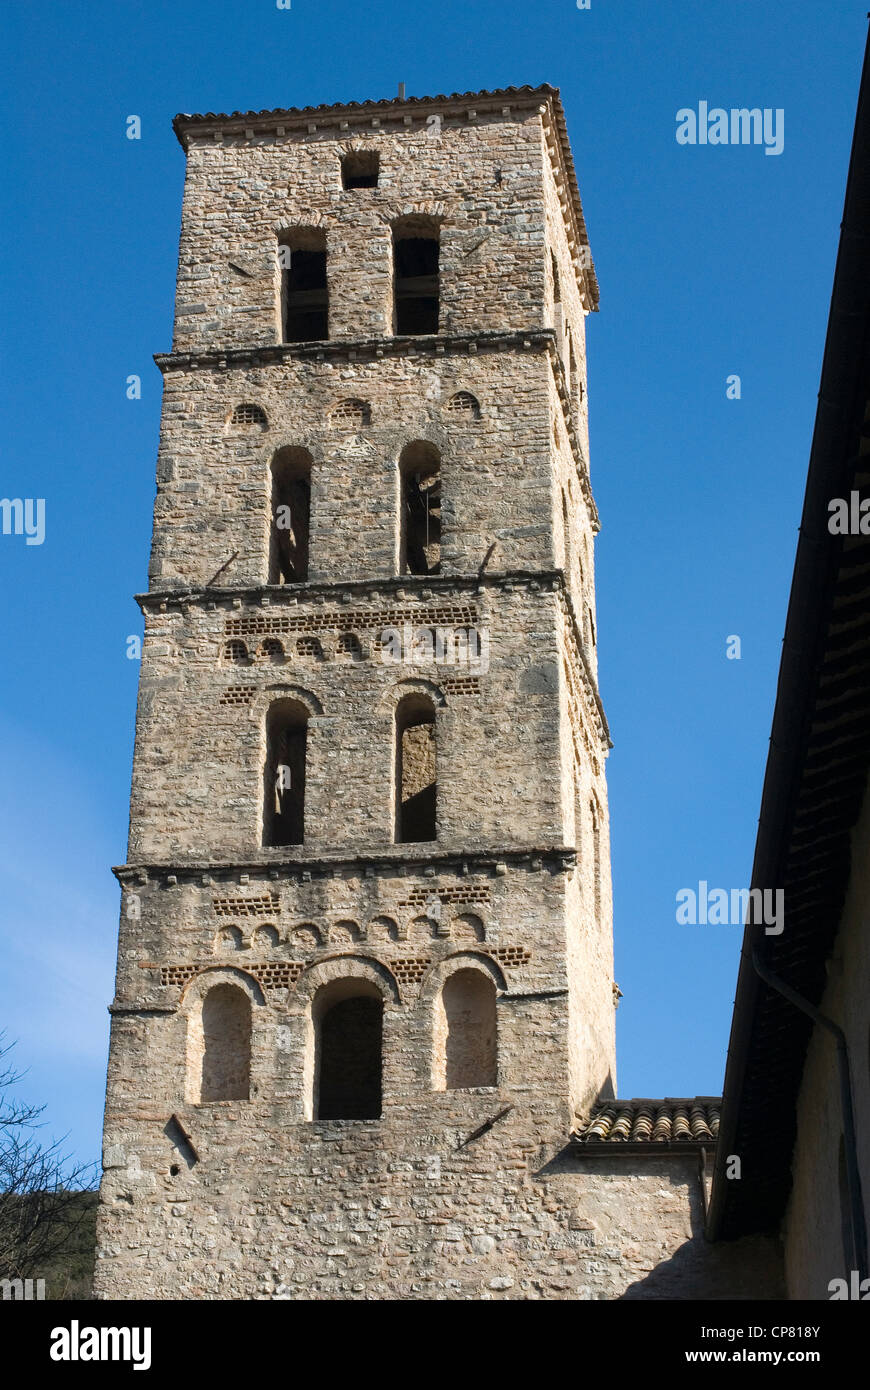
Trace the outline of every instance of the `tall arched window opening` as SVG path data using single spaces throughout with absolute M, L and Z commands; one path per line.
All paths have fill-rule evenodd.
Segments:
M 191 1051 L 190 1062 L 195 1100 L 199 1102 L 250 1099 L 251 1021 L 251 1002 L 245 991 L 237 985 L 221 982 L 208 990 L 196 1015 L 192 1018 L 189 1045 Z
M 312 1013 L 315 1047 L 313 1117 L 318 1120 L 380 1118 L 382 1104 L 383 999 L 375 986 L 361 979 L 345 979 L 324 987 L 315 1000 Z
M 281 277 L 281 314 L 282 338 L 285 343 L 328 339 L 328 301 L 326 233 L 320 228 L 298 228 L 279 235 L 278 258 Z
M 399 335 L 437 334 L 439 325 L 439 230 L 436 221 L 423 217 L 401 218 L 393 227 L 394 330 Z
M 441 493 L 440 456 L 434 445 L 424 441 L 416 441 L 403 448 L 399 463 L 401 492 L 399 548 L 399 572 L 418 575 L 439 574 L 441 569 Z
M 437 794 L 437 757 L 435 709 L 432 703 L 423 696 L 411 695 L 401 701 L 396 712 L 396 842 L 403 843 L 434 841 L 436 837 Z
M 264 780 L 263 842 L 265 846 L 301 845 L 304 841 L 304 817 L 308 710 L 296 700 L 284 699 L 274 703 L 268 711 L 266 732 L 267 752 Z
M 307 450 L 295 447 L 284 447 L 275 454 L 271 467 L 271 502 L 269 568 L 269 583 L 274 584 L 305 582 L 308 576 L 309 560 L 311 476 L 312 460 Z
M 496 990 L 493 981 L 476 968 L 459 969 L 446 980 L 437 1003 L 434 1034 L 435 1052 L 435 1088 L 441 1090 L 464 1089 L 497 1085 L 497 1049 Z

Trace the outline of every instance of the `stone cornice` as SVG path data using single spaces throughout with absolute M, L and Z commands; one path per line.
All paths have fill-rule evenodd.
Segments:
M 436 110 L 474 122 L 481 115 L 509 115 L 512 109 L 537 110 L 543 101 L 559 100 L 559 90 L 548 83 L 533 87 L 529 85 L 418 97 L 410 96 L 345 103 L 326 103 L 315 106 L 239 111 L 228 113 L 178 113 L 171 125 L 183 148 L 187 151 L 195 140 L 210 142 L 226 138 L 243 139 L 253 143 L 299 133 L 312 134 L 333 129 L 341 131 L 353 124 L 378 129 L 386 122 L 409 124 Z
M 451 872 L 462 877 L 473 874 L 501 877 L 511 868 L 555 873 L 570 872 L 576 865 L 576 848 L 558 845 L 544 847 L 428 852 L 410 857 L 407 846 L 397 845 L 394 853 L 361 851 L 351 855 L 314 852 L 307 856 L 296 853 L 292 858 L 275 859 L 264 850 L 262 859 L 240 857 L 232 860 L 134 861 L 113 868 L 112 872 L 125 888 L 157 881 L 166 886 L 198 879 L 207 887 L 216 883 L 239 882 L 241 877 L 274 882 L 304 882 L 342 876 L 342 870 L 361 871 L 364 877 L 397 877 L 418 878 Z
M 324 599 L 338 604 L 344 595 L 351 595 L 357 602 L 369 598 L 378 601 L 386 597 L 405 601 L 409 596 L 424 602 L 442 600 L 453 591 L 471 595 L 484 593 L 486 589 L 507 589 L 520 587 L 551 592 L 563 583 L 563 571 L 554 569 L 537 571 L 518 570 L 466 575 L 391 576 L 342 581 L 312 581 L 296 584 L 274 585 L 233 585 L 155 588 L 134 596 L 143 612 L 162 610 L 168 606 L 179 607 L 207 602 L 224 607 L 238 606 L 244 602 L 276 606 L 295 606 L 301 602 Z
M 318 362 L 328 360 L 366 361 L 388 356 L 418 356 L 433 357 L 491 351 L 541 349 L 552 343 L 555 348 L 555 333 L 552 328 L 537 327 L 523 330 L 496 330 L 460 333 L 415 335 L 382 335 L 363 338 L 340 338 L 288 343 L 269 343 L 240 347 L 223 347 L 154 354 L 154 360 L 162 373 L 199 367 L 244 368 L 273 365 L 296 359 Z

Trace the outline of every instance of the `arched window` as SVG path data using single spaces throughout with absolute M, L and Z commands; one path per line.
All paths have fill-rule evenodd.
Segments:
M 228 1100 L 248 1100 L 250 1095 L 251 1025 L 251 1002 L 245 991 L 237 985 L 222 983 L 214 985 L 205 995 L 200 1008 L 192 1018 L 190 1042 L 194 1089 L 197 1102 Z
M 283 662 L 285 658 L 285 651 L 282 642 L 276 638 L 267 638 L 262 643 L 260 649 L 261 655 L 267 660 L 275 664 L 279 664 Z
M 425 697 L 413 694 L 400 701 L 396 711 L 396 843 L 432 842 L 436 838 L 437 790 L 437 761 L 435 707 Z
M 399 543 L 399 573 L 423 574 L 440 574 L 441 556 L 441 498 L 440 459 L 438 451 L 432 444 L 424 441 L 416 441 L 405 446 L 399 460 L 401 499 Z
M 355 428 L 361 428 L 371 424 L 371 403 L 357 398 L 349 398 L 340 402 L 335 406 L 330 415 L 330 424 L 334 426 L 345 426 Z
M 443 986 L 437 1003 L 434 1034 L 435 1056 L 435 1088 L 441 1090 L 463 1089 L 497 1085 L 497 1046 L 496 991 L 494 982 L 480 970 L 466 967 L 450 975 Z
M 393 226 L 394 332 L 401 335 L 437 334 L 439 323 L 439 230 L 436 220 L 422 216 L 409 216 L 398 220 Z
M 315 1048 L 313 1114 L 316 1120 L 380 1118 L 382 1105 L 382 1066 L 383 1000 L 377 988 L 368 981 L 354 978 L 336 981 L 324 987 L 316 996 L 312 1011 Z
M 303 636 L 298 639 L 296 649 L 298 656 L 302 658 L 312 658 L 319 661 L 324 659 L 324 654 L 322 645 L 319 639 L 315 636 Z
M 362 649 L 360 641 L 357 635 L 352 632 L 347 632 L 340 635 L 337 646 L 337 651 L 340 656 L 349 658 L 354 661 L 358 661 L 362 659 Z
M 304 813 L 308 711 L 300 702 L 290 699 L 282 699 L 274 703 L 268 711 L 266 728 L 267 754 L 264 776 L 264 799 L 263 846 L 284 846 L 302 844 L 304 840 Z
M 328 302 L 326 233 L 320 228 L 297 228 L 278 235 L 278 260 L 281 276 L 281 311 L 282 339 L 286 342 L 314 341 L 328 339 Z
M 275 584 L 302 582 L 308 578 L 311 476 L 312 458 L 306 449 L 294 447 L 284 447 L 275 454 L 271 467 L 271 508 L 269 582 Z

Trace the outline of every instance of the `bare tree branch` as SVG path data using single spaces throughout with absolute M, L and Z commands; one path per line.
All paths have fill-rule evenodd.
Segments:
M 38 1137 L 45 1107 L 30 1104 L 10 1094 L 24 1076 L 7 1061 L 15 1043 L 3 1046 L 5 1034 L 0 1031 L 0 1278 L 32 1278 L 60 1250 L 87 1212 L 81 1193 L 93 1191 L 97 1185 L 96 1164 L 74 1164 L 63 1150 L 63 1140 L 42 1144 Z

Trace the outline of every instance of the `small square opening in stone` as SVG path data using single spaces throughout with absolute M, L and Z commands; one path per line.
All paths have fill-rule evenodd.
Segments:
M 341 161 L 342 185 L 345 190 L 377 187 L 379 175 L 379 153 L 375 151 L 359 151 L 344 156 Z

